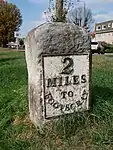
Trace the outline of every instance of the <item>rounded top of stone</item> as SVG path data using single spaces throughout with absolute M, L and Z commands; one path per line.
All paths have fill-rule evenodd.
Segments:
M 57 27 L 59 30 L 63 29 L 61 30 L 65 29 L 64 30 L 67 28 L 68 28 L 72 30 L 78 30 L 82 32 L 82 33 L 86 35 L 87 33 L 85 29 L 81 27 L 80 27 L 77 25 L 70 23 L 55 22 L 53 22 L 49 23 L 51 22 L 47 23 L 44 23 L 31 30 L 28 34 L 28 36 L 33 33 L 37 30 L 39 30 L 43 29 L 43 31 L 46 30 L 54 28 L 56 29 Z
M 27 38 L 26 37 L 25 43 L 33 43 L 37 45 L 36 49 L 39 50 L 39 49 L 45 54 L 50 54 L 73 53 L 89 53 L 91 48 L 90 47 L 90 37 L 87 32 L 83 28 L 73 24 L 69 23 L 63 23 L 60 22 L 56 23 L 45 23 L 35 28 L 29 32 Z

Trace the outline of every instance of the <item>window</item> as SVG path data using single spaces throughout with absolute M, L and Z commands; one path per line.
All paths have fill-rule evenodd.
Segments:
M 106 29 L 106 25 L 104 25 L 104 29 Z
M 97 45 L 99 43 L 97 42 L 91 42 L 91 45 Z
M 97 26 L 96 28 L 97 32 L 99 30 L 101 30 L 101 26 Z
M 106 25 L 102 25 L 102 29 L 105 30 L 106 29 Z
M 111 28 L 112 26 L 112 24 L 110 23 L 108 23 L 108 28 Z

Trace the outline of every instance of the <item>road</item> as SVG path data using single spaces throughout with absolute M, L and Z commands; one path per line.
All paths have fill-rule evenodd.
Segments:
M 113 56 L 113 53 L 109 53 L 101 54 L 95 53 L 92 55 L 100 56 L 104 55 L 109 56 Z

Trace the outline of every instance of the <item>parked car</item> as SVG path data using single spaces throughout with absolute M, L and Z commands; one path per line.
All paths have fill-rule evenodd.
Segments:
M 6 45 L 8 45 L 8 48 L 15 49 L 17 49 L 17 45 L 18 47 L 20 46 L 16 43 L 14 42 L 10 42 Z
M 98 42 L 94 41 L 95 42 L 91 42 L 91 48 L 92 54 L 96 53 L 100 54 L 104 54 L 105 53 L 104 48 L 101 43 L 102 42 Z

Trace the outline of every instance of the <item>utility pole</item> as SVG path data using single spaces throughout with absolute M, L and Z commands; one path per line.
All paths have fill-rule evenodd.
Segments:
M 63 21 L 63 0 L 56 0 L 56 21 L 61 22 Z
M 84 1 L 84 25 L 86 22 L 86 5 Z

